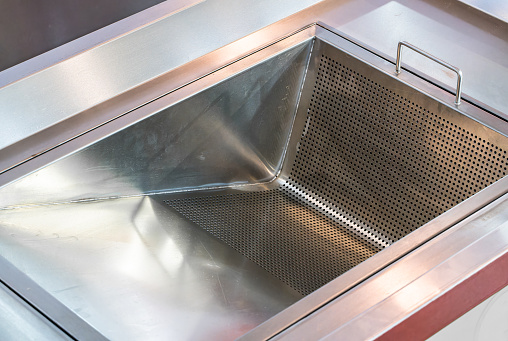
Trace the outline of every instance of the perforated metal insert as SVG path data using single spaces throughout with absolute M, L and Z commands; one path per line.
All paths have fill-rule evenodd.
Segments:
M 393 243 L 507 174 L 507 152 L 441 117 L 438 113 L 433 113 L 328 57 L 322 55 L 313 95 L 310 103 L 306 127 L 301 137 L 300 148 L 290 175 L 290 181 L 304 186 L 305 190 L 314 192 L 324 204 L 346 214 L 349 219 L 379 237 L 388 244 Z
M 436 217 L 508 173 L 507 152 L 457 125 L 371 80 L 331 58 L 323 55 L 319 65 L 312 97 L 308 104 L 307 120 L 299 141 L 294 142 L 298 150 L 286 183 L 275 190 L 217 195 L 201 195 L 166 201 L 183 215 L 228 244 L 303 294 L 309 293 Z
M 303 294 L 308 294 L 357 264 L 375 254 L 379 249 L 356 236 L 346 229 L 340 227 L 328 216 L 324 215 L 300 201 L 298 197 L 288 195 L 282 191 L 276 189 L 268 191 L 190 198 L 169 201 L 170 205 L 183 215 L 232 247 L 289 285 Z

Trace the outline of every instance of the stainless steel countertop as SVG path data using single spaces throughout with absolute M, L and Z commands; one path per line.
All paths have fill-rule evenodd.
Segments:
M 506 22 L 508 22 L 508 4 L 506 1 L 490 0 L 458 0 L 487 14 L 497 18 Z
M 9 69 L 0 74 L 0 103 L 0 114 L 3 124 L 3 133 L 0 137 L 0 149 L 24 139 L 40 130 L 80 113 L 112 97 L 281 19 L 285 22 L 279 34 L 288 33 L 311 22 L 320 21 L 366 44 L 394 60 L 397 42 L 406 40 L 452 64 L 461 68 L 464 73 L 464 93 L 503 113 L 508 113 L 508 104 L 503 100 L 508 88 L 508 24 L 455 0 L 441 1 L 428 0 L 377 1 L 325 0 L 295 16 L 287 17 L 319 1 L 314 0 L 290 1 L 254 1 L 208 0 L 196 4 L 192 1 L 188 2 L 189 7 L 172 15 L 156 20 L 139 29 L 61 61 L 54 55 L 43 55 L 23 63 L 13 71 Z M 408 51 L 403 58 L 409 65 L 444 83 L 454 86 L 453 74 Z M 84 36 L 81 48 L 94 46 L 100 40 L 88 41 Z M 59 55 L 79 50 L 69 47 L 70 52 L 62 48 Z M 42 67 L 46 68 L 29 76 L 27 70 L 36 70 Z M 147 18 L 137 20 L 146 25 Z M 124 27 L 127 32 L 134 22 Z M 13 83 L 17 77 L 25 77 Z M 50 67 L 52 61 L 58 63 Z
M 58 340 L 71 340 L 71 338 L 58 329 L 42 316 L 10 291 L 9 289 L 0 283 L 0 328 L 2 341 L 14 341 L 22 339 L 27 340 L 55 341 Z
M 85 2 L 71 2 L 64 0 L 54 0 L 38 3 L 4 1 L 0 2 L 0 46 L 2 57 L 0 61 L 0 71 L 2 71 L 81 37 L 143 11 L 157 4 L 164 2 L 164 0 L 147 0 L 142 2 L 135 0 L 92 0 Z M 178 7 L 179 1 L 172 1 L 173 6 Z M 61 60 L 69 56 L 60 56 Z

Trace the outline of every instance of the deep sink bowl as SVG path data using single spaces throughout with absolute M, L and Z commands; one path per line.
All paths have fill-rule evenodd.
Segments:
M 192 96 L 182 96 L 176 91 L 145 106 L 96 131 L 92 141 L 82 137 L 82 146 L 72 153 L 3 188 L 2 235 L 21 228 L 28 236 L 44 227 L 46 233 L 70 234 L 79 238 L 90 233 L 97 244 L 119 236 L 130 228 L 150 255 L 135 272 L 152 284 L 141 285 L 113 265 L 78 263 L 92 273 L 81 277 L 74 260 L 64 261 L 60 271 L 52 271 L 51 262 L 91 252 L 98 263 L 112 255 L 99 256 L 94 248 L 81 241 L 79 251 L 65 243 L 31 245 L 7 243 L 3 256 L 29 273 L 32 279 L 108 338 L 236 338 L 300 299 L 366 261 L 371 267 L 357 268 L 357 280 L 365 278 L 468 214 L 453 208 L 507 175 L 508 138 L 453 107 L 453 96 L 438 88 L 436 97 L 423 93 L 384 69 L 389 63 L 344 39 L 318 27 L 318 31 L 301 31 L 197 82 Z M 421 232 L 394 252 L 376 259 L 378 253 L 416 230 Z M 60 294 L 58 284 L 75 275 L 78 287 L 71 297 Z M 82 226 L 62 228 L 77 214 L 87 221 Z M 128 246 L 115 246 L 114 254 L 117 259 L 128 254 Z M 117 278 L 103 287 L 96 283 L 109 276 Z M 141 270 L 145 266 L 162 268 L 162 274 L 154 270 Z M 92 302 L 79 307 L 75 297 Z M 27 217 L 41 216 L 37 224 L 27 221 Z M 93 217 L 106 209 L 108 219 Z M 34 259 L 40 257 L 49 259 L 43 266 Z M 56 249 L 50 258 L 44 250 L 51 247 Z M 138 320 L 136 309 L 142 309 L 144 318 Z M 435 98 L 440 96 L 450 100 L 448 104 Z M 442 224 L 434 218 L 448 216 Z M 121 296 L 123 291 L 138 298 Z

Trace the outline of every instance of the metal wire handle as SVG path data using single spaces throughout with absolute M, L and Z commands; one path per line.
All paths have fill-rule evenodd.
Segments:
M 401 65 L 401 56 L 402 46 L 406 46 L 414 51 L 419 53 L 428 58 L 449 69 L 453 71 L 457 74 L 457 82 L 455 104 L 459 105 L 461 101 L 462 83 L 462 71 L 458 68 L 454 66 L 449 64 L 442 60 L 432 55 L 405 41 L 402 41 L 398 43 L 397 51 L 396 66 L 395 70 L 398 75 L 400 73 Z

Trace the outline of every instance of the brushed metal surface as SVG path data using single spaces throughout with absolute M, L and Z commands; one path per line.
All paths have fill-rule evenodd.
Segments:
M 170 167 L 186 164 L 186 155 L 195 155 L 200 162 L 205 160 L 193 141 L 206 150 L 209 147 L 218 159 L 206 166 L 219 169 L 243 164 L 238 174 L 247 181 L 238 182 L 228 174 L 217 183 L 207 179 L 206 169 L 191 173 L 192 179 L 180 178 L 172 189 L 181 193 L 102 201 L 98 194 L 106 187 L 109 167 L 95 169 L 102 177 L 96 184 L 80 193 L 76 203 L 35 205 L 32 208 L 10 207 L 1 211 L 3 237 L 2 255 L 29 275 L 66 305 L 77 304 L 87 313 L 75 312 L 106 335 L 145 337 L 149 328 L 155 335 L 205 338 L 204 334 L 189 334 L 189 329 L 179 329 L 183 320 L 178 320 L 178 325 L 167 329 L 161 326 L 168 321 L 143 320 L 142 315 L 110 313 L 123 312 L 134 306 L 138 297 L 134 293 L 141 289 L 147 300 L 140 307 L 169 310 L 167 317 L 176 314 L 173 298 L 163 303 L 159 298 L 169 294 L 164 290 L 154 291 L 150 281 L 150 291 L 135 281 L 153 267 L 144 261 L 133 272 L 124 269 L 134 261 L 124 256 L 116 243 L 130 250 L 137 240 L 149 245 L 148 252 L 165 259 L 159 262 L 165 272 L 175 259 L 173 252 L 167 258 L 158 243 L 163 237 L 145 237 L 154 217 L 163 216 L 158 229 L 175 228 L 172 224 L 183 223 L 182 232 L 194 240 L 189 244 L 198 245 L 194 238 L 201 235 L 223 246 L 228 259 L 240 266 L 246 259 L 198 228 L 209 229 L 211 219 L 221 239 L 221 228 L 238 228 L 244 235 L 236 234 L 247 245 L 255 240 L 244 230 L 262 227 L 276 217 L 283 226 L 295 226 L 310 222 L 313 230 L 304 232 L 318 236 L 318 243 L 331 238 L 319 230 L 324 219 L 343 235 L 354 235 L 353 246 L 365 241 L 375 248 L 394 244 L 362 263 L 363 255 L 345 266 L 355 273 L 353 279 L 337 291 L 342 276 L 275 317 L 276 326 L 270 325 L 270 320 L 245 336 L 248 338 L 269 337 L 312 312 L 366 277 L 388 265 L 506 191 L 506 123 L 465 103 L 461 105 L 461 113 L 452 107 L 453 96 L 409 75 L 395 76 L 392 66 L 355 45 L 353 51 L 360 51 L 359 56 L 338 50 L 333 41 L 349 46 L 351 44 L 317 26 L 312 29 L 320 38 L 315 41 L 301 96 L 292 92 L 292 98 L 301 99 L 288 109 L 272 98 L 287 101 L 286 83 L 277 81 L 286 78 L 275 72 L 274 82 L 266 82 L 283 88 L 278 90 L 269 86 L 254 93 L 254 99 L 242 104 L 254 110 L 245 110 L 245 115 L 231 115 L 235 106 L 211 106 L 211 110 L 198 111 L 215 119 L 226 132 L 235 131 L 235 121 L 242 125 L 241 138 L 230 143 L 230 133 L 221 133 L 215 141 L 215 147 L 200 139 L 216 127 L 187 113 L 175 128 L 184 131 L 188 125 L 199 131 L 183 145 L 174 144 L 170 154 L 178 156 Z M 141 195 L 140 186 L 152 180 L 150 166 L 167 144 L 166 133 L 172 126 L 164 126 L 150 113 L 162 113 L 159 109 L 146 113 L 155 103 L 164 103 L 164 97 L 110 124 L 115 128 L 104 134 L 104 130 L 89 141 L 97 142 L 27 177 L 33 179 L 33 183 L 51 188 L 67 177 L 73 186 L 87 180 L 73 162 L 69 163 L 72 172 L 65 170 L 65 161 L 81 153 L 92 151 L 82 164 L 88 166 L 98 152 L 106 151 L 105 162 L 122 162 L 122 157 L 135 154 L 135 162 L 115 167 L 120 171 L 136 170 L 128 181 L 123 182 L 122 192 L 131 186 Z M 278 62 L 291 68 L 286 62 L 291 59 L 296 65 L 306 65 L 309 41 L 281 54 L 276 54 L 256 67 L 239 69 L 247 72 L 231 74 L 256 83 L 265 76 L 271 79 L 270 68 L 266 70 L 261 67 Z M 218 338 L 239 336 L 295 301 L 296 297 L 260 313 L 264 318 L 252 318 L 249 314 L 238 325 L 238 335 L 231 327 L 230 317 L 239 314 L 228 308 L 223 317 L 208 305 L 199 307 L 221 321 L 212 321 L 230 331 L 226 336 L 217 330 Z M 266 135 L 274 140 L 264 138 L 258 145 L 264 148 L 251 148 L 258 133 L 248 113 L 261 113 L 266 104 L 271 112 L 291 113 L 292 110 L 298 110 L 294 123 L 292 117 L 283 121 L 294 129 L 279 129 L 285 124 L 273 124 L 268 118 L 279 120 L 267 112 L 260 116 L 267 126 L 283 133 Z M 306 294 L 344 271 L 329 271 L 326 257 L 318 258 L 311 269 L 321 281 L 294 287 Z M 274 283 L 292 294 L 296 292 L 264 271 L 267 270 L 249 262 L 261 275 L 272 280 L 262 280 L 255 288 L 270 294 L 259 294 L 272 303 L 279 289 L 267 288 L 264 283 Z M 235 77 L 166 109 L 171 110 L 183 104 L 193 107 L 200 96 L 222 86 L 242 89 Z M 213 287 L 216 300 L 222 303 L 213 302 L 212 306 L 229 302 L 219 290 L 204 281 L 198 291 L 205 292 Z M 135 278 L 132 291 L 115 291 L 126 279 Z M 301 72 L 290 71 L 293 89 L 300 89 Z M 155 202 L 165 200 L 189 219 L 185 219 Z M 218 197 L 236 193 L 240 200 L 223 200 L 222 206 L 214 206 Z M 37 177 L 49 168 L 58 170 L 56 179 Z M 135 129 L 146 125 L 160 134 L 148 135 Z M 134 137 L 144 141 L 138 153 L 129 139 Z M 241 271 L 225 269 L 224 276 L 232 276 L 231 282 L 239 283 L 234 274 Z M 296 223 L 290 221 L 296 212 L 305 210 L 313 214 L 302 214 Z M 276 238 L 267 245 L 275 249 L 286 240 Z M 61 251 L 54 243 L 66 232 Z M 251 298 L 254 311 L 260 301 L 255 293 Z M 78 229 L 68 227 L 69 221 L 84 231 L 78 236 L 74 234 Z M 86 242 L 81 249 L 71 244 L 83 238 Z M 262 151 L 254 159 L 242 151 Z M 71 272 L 86 265 L 91 267 L 89 272 Z M 231 126 L 216 117 L 232 117 Z M 123 324 L 134 325 L 135 331 L 122 330 Z M 269 169 L 267 173 L 251 173 L 251 169 Z M 39 243 L 38 234 L 48 238 L 47 244 Z M 81 280 L 76 288 L 64 282 Z M 178 311 L 193 305 L 187 299 Z M 270 99 L 270 104 L 257 103 L 256 99 Z M 111 287 L 104 288 L 104 277 L 111 281 Z M 121 234 L 134 231 L 138 239 Z M 111 331 L 110 317 L 119 328 Z M 111 305 L 104 305 L 107 295 L 111 295 Z M 429 89 L 429 94 L 423 94 L 416 87 Z M 338 242 L 347 249 L 347 243 L 340 243 L 352 238 L 344 238 Z M 242 157 L 222 157 L 221 152 Z M 84 255 L 93 254 L 92 265 Z M 180 198 L 185 203 L 179 206 L 173 203 Z M 40 230 L 46 219 L 52 224 Z M 323 281 L 323 273 L 335 273 Z M 265 193 L 279 191 L 277 198 Z M 124 302 L 130 292 L 134 301 Z M 342 185 L 355 185 L 351 188 L 336 189 Z M 93 297 L 84 304 L 80 297 Z M 287 135 L 292 134 L 286 152 Z M 48 275 L 46 267 L 56 265 Z M 129 192 L 113 194 L 113 196 L 129 195 Z M 287 205 L 289 198 L 298 205 Z M 170 277 L 183 276 L 179 271 Z M 112 271 L 120 275 L 110 278 Z M 106 245 L 94 243 L 106 240 Z M 345 251 L 355 253 L 355 247 Z M 207 333 L 216 332 L 211 326 Z M 271 262 L 280 265 L 278 258 Z M 259 96 L 266 91 L 270 96 Z M 75 295 L 73 290 L 84 290 Z M 145 226 L 145 217 L 151 222 Z
M 217 192 L 193 195 L 166 201 L 173 208 L 303 294 L 308 294 L 372 256 L 378 251 L 392 244 L 508 174 L 508 138 L 447 107 L 443 107 L 385 74 L 317 39 L 312 50 L 311 64 L 299 107 L 299 114 L 292 135 L 285 164 L 277 188 L 258 192 L 253 189 L 239 193 Z
M 80 22 L 76 23 L 64 17 L 58 18 L 59 26 L 70 28 L 73 32 L 68 32 L 64 30 L 55 31 L 50 12 L 52 7 L 58 1 L 42 5 L 46 11 L 41 18 L 33 4 L 25 3 L 13 11 L 16 13 L 9 13 L 15 20 L 23 12 L 23 16 L 37 22 L 36 24 L 31 24 L 24 28 L 20 27 L 12 33 L 5 43 L 4 48 L 14 50 L 10 52 L 16 57 L 17 64 L 1 72 L 0 83 L 0 88 L 52 66 L 60 62 L 139 29 L 154 22 L 186 9 L 206 0 L 175 0 L 173 1 L 163 1 L 146 9 L 99 29 L 61 45 L 60 44 L 72 34 L 78 34 L 90 29 L 98 23 L 105 24 L 118 14 L 110 12 L 112 8 L 102 14 L 103 18 L 92 20 L 92 23 Z M 39 37 L 44 36 L 51 36 L 51 40 L 55 39 L 57 41 L 37 41 L 35 47 L 16 45 L 16 39 L 26 39 L 30 35 Z M 51 46 L 56 47 L 21 63 L 20 58 L 29 54 L 40 53 L 42 47 L 45 50 Z M 64 11 L 71 12 L 75 16 L 80 4 L 67 3 Z M 127 8 L 127 12 L 119 11 L 125 13 L 141 9 L 139 4 L 131 4 L 131 8 Z M 41 32 L 37 32 L 36 25 L 48 25 Z M 10 27 L 3 30 L 10 31 Z M 93 12 L 94 8 L 87 11 Z M 9 21 L 4 21 L 6 26 Z M 114 3 L 110 3 L 106 5 L 110 6 Z
M 102 341 L 107 340 L 105 337 L 72 310 L 72 307 L 64 305 L 53 296 L 40 285 L 30 278 L 30 274 L 26 273 L 24 267 L 16 267 L 3 256 L 0 259 L 1 283 L 7 287 L 15 294 L 39 313 L 46 318 L 50 325 L 59 329 L 75 340 L 93 340 Z M 15 237 L 15 233 L 11 233 L 9 237 Z
M 97 46 L 64 61 L 58 60 L 58 64 L 40 71 L 17 82 L 4 86 L 0 91 L 0 115 L 5 132 L 0 135 L 0 149 L 19 141 L 43 129 L 47 128 L 177 67 L 307 7 L 319 0 L 284 1 L 252 0 L 207 0 L 167 18 L 159 20 L 126 35 Z
M 26 340 L 39 340 L 43 341 L 62 340 L 73 340 L 61 331 L 57 329 L 47 320 L 37 312 L 16 296 L 6 287 L 0 284 L 0 332 L 2 340 L 9 341 L 16 341 L 21 339 Z
M 508 253 L 508 199 L 506 195 L 424 245 L 391 266 L 328 305 L 274 338 L 276 340 L 313 339 L 335 340 L 339 339 L 358 340 L 376 339 L 406 319 L 413 313 L 429 304 L 497 259 Z M 424 322 L 433 323 L 435 332 L 444 326 L 437 320 Z M 500 277 L 506 277 L 504 272 Z
M 159 3 L 164 0 L 151 0 L 142 2 L 134 1 L 118 1 L 114 0 L 102 1 L 90 1 L 86 3 L 53 0 L 42 3 L 18 2 L 1 2 L 0 7 L 0 48 L 3 52 L 0 61 L 0 71 L 6 69 L 68 42 L 118 21 Z
M 208 0 L 189 9 L 158 21 L 119 39 L 114 39 L 101 46 L 90 45 L 88 51 L 63 61 L 55 56 L 51 57 L 52 63 L 45 63 L 45 69 L 40 70 L 37 63 L 26 68 L 32 72 L 21 72 L 18 78 L 10 74 L 7 78 L 19 81 L 0 89 L 0 116 L 5 129 L 0 138 L 0 149 L 16 143 L 40 131 L 77 115 L 87 116 L 86 112 L 95 106 L 205 54 L 254 32 L 253 40 L 264 41 L 276 39 L 312 22 L 321 21 L 369 45 L 394 61 L 394 52 L 399 41 L 406 40 L 461 68 L 467 76 L 464 85 L 464 96 L 497 110 L 500 114 L 508 112 L 503 96 L 506 92 L 507 70 L 505 60 L 508 53 L 508 24 L 496 20 L 456 0 L 438 1 L 411 0 L 398 2 L 381 0 L 372 1 L 360 0 L 324 1 L 303 11 L 317 0 L 276 2 Z M 413 55 L 406 61 L 424 74 L 445 83 L 451 80 L 451 76 Z M 302 11 L 268 29 L 259 30 L 300 10 Z M 53 146 L 65 140 L 59 138 Z M 0 73 L 0 84 L 5 77 Z
M 508 4 L 505 2 L 493 0 L 458 0 L 470 6 L 475 9 L 477 9 L 487 14 L 504 21 L 508 23 Z
M 212 80 L 221 79 L 217 85 L 205 83 L 198 93 L 187 99 L 168 107 L 163 98 L 156 113 L 149 112 L 144 120 L 109 136 L 102 136 L 94 143 L 20 180 L 0 189 L 0 207 L 6 206 L 70 201 L 144 194 L 154 192 L 185 190 L 210 187 L 230 186 L 234 184 L 249 184 L 271 181 L 280 169 L 296 110 L 311 45 L 309 41 L 277 54 L 266 61 L 250 58 L 248 62 L 255 63 L 244 67 L 235 65 L 214 76 Z
M 0 241 L 2 255 L 34 280 L 51 295 L 71 309 L 109 339 L 117 340 L 206 339 L 224 340 L 238 337 L 301 298 L 299 294 L 224 244 L 165 206 L 146 197 L 89 203 L 44 206 L 36 208 L 22 209 L 1 212 Z

